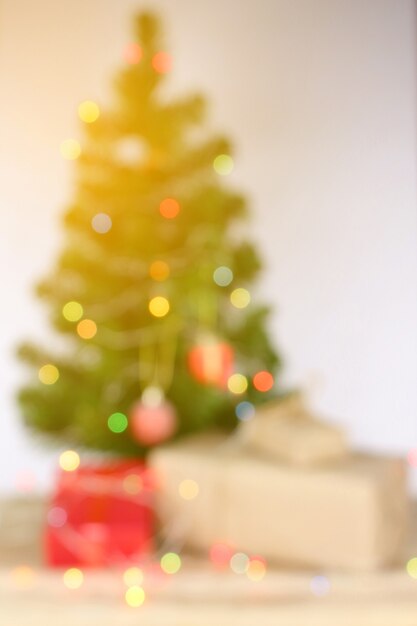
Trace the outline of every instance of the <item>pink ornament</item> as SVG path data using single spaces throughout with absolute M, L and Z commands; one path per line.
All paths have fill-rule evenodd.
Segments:
M 169 438 L 175 433 L 177 426 L 177 422 L 176 411 L 172 404 L 165 400 L 162 393 L 157 388 L 147 388 L 142 395 L 142 399 L 133 406 L 129 419 L 131 431 L 135 439 L 141 443 L 148 446 L 157 444 Z

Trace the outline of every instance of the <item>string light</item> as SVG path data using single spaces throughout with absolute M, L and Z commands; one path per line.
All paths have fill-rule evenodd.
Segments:
M 78 115 L 82 122 L 89 123 L 93 123 L 98 119 L 100 114 L 100 110 L 98 106 L 95 102 L 90 100 L 87 100 L 79 104 L 78 111 Z
M 224 287 L 228 286 L 233 280 L 233 274 L 232 270 L 228 267 L 224 266 L 220 266 L 214 271 L 213 275 L 213 279 L 215 283 L 219 286 Z
M 168 313 L 170 309 L 170 305 L 168 300 L 164 297 L 160 296 L 156 296 L 150 300 L 149 305 L 149 310 L 152 315 L 156 317 L 164 317 Z
M 136 608 L 140 606 L 144 603 L 145 599 L 145 593 L 142 587 L 138 586 L 139 585 L 134 585 L 127 590 L 125 594 L 125 599 L 128 606 Z
M 170 274 L 170 270 L 169 266 L 166 262 L 159 260 L 152 262 L 149 268 L 149 274 L 153 280 L 160 282 L 164 281 L 168 278 Z
M 234 551 L 232 547 L 224 543 L 214 543 L 210 549 L 209 555 L 210 559 L 215 566 L 219 568 L 224 568 L 228 566 L 233 555 Z
M 77 331 L 80 337 L 84 339 L 91 339 L 96 335 L 97 331 L 97 327 L 96 323 L 92 320 L 88 319 L 84 319 L 78 323 L 77 327 Z
M 416 579 L 417 579 L 417 557 L 412 557 L 407 563 L 406 568 L 407 572 L 411 578 Z
M 246 401 L 242 401 L 236 406 L 235 411 L 236 415 L 239 420 L 244 421 L 248 420 L 254 417 L 255 413 L 255 409 L 254 405 L 250 402 Z
M 231 557 L 230 562 L 230 567 L 233 572 L 237 574 L 243 574 L 247 572 L 249 565 L 249 557 L 245 554 L 241 552 L 237 552 Z
M 127 429 L 128 425 L 128 419 L 123 413 L 117 412 L 109 416 L 108 421 L 108 427 L 111 432 L 116 433 L 122 433 Z
M 73 450 L 67 450 L 62 452 L 59 458 L 59 464 L 62 470 L 69 472 L 74 471 L 79 467 L 80 463 L 80 458 L 77 452 Z
M 84 580 L 84 576 L 81 570 L 77 568 L 70 568 L 64 572 L 63 579 L 64 584 L 67 588 L 72 589 L 78 589 L 82 585 Z
M 123 56 L 126 62 L 132 65 L 135 65 L 139 63 L 142 57 L 142 50 L 140 46 L 136 42 L 131 42 L 126 45 L 123 52 Z
M 160 562 L 161 568 L 166 574 L 172 575 L 178 572 L 181 567 L 181 559 L 179 555 L 173 552 L 170 552 L 163 555 Z
M 249 291 L 243 288 L 238 288 L 233 290 L 230 296 L 230 300 L 233 306 L 240 309 L 247 307 L 251 301 L 251 297 Z
M 174 219 L 178 214 L 180 210 L 180 206 L 178 201 L 173 198 L 166 198 L 161 201 L 159 208 L 161 215 L 167 219 Z
M 63 313 L 64 318 L 71 322 L 75 322 L 81 319 L 83 315 L 83 308 L 81 304 L 75 301 L 70 301 L 65 304 L 62 310 L 62 315 Z
M 135 586 L 140 586 L 144 580 L 144 576 L 142 570 L 137 567 L 130 567 L 124 572 L 123 577 L 124 583 L 129 587 Z
M 183 499 L 188 500 L 193 500 L 198 496 L 199 492 L 199 487 L 197 482 L 191 479 L 186 479 L 181 481 L 178 488 L 179 494 Z
M 81 148 L 79 142 L 73 139 L 67 139 L 62 142 L 60 146 L 60 150 L 62 157 L 68 160 L 75 160 L 80 156 L 81 152 Z
M 213 162 L 213 167 L 216 173 L 223 176 L 230 174 L 232 172 L 234 165 L 233 160 L 231 156 L 226 154 L 221 154 L 216 157 Z
M 109 215 L 105 213 L 98 213 L 92 218 L 91 223 L 93 230 L 99 234 L 103 234 L 108 233 L 112 226 L 112 221 Z
M 247 577 L 254 582 L 260 582 L 264 577 L 266 573 L 266 565 L 264 560 L 257 557 L 250 559 L 246 572 Z
M 157 73 L 164 74 L 170 71 L 172 67 L 172 60 L 171 56 L 167 53 L 163 51 L 159 51 L 153 56 L 152 61 L 152 67 Z
M 227 386 L 230 392 L 236 394 L 240 394 L 244 393 L 247 389 L 248 385 L 248 380 L 243 374 L 236 373 L 228 378 Z
M 256 389 L 261 392 L 267 392 L 273 387 L 274 383 L 274 379 L 271 373 L 267 371 L 260 371 L 254 375 L 253 380 L 253 384 Z
M 38 375 L 39 379 L 43 384 L 47 385 L 51 385 L 57 382 L 59 378 L 59 371 L 57 367 L 51 364 L 46 364 L 39 369 Z

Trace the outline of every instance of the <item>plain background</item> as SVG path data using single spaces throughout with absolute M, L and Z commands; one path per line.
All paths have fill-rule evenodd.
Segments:
M 130 17 L 142 8 L 161 9 L 167 32 L 167 45 L 175 59 L 169 88 L 173 93 L 200 90 L 210 98 L 210 125 L 234 139 L 236 167 L 230 181 L 250 196 L 252 209 L 251 229 L 266 263 L 258 292 L 276 307 L 270 327 L 286 361 L 285 383 L 303 385 L 317 411 L 346 427 L 354 446 L 404 455 L 417 445 L 417 382 L 416 49 L 415 6 L 411 0 L 155 0 L 146 4 L 124 0 L 2 0 L 0 40 L 0 146 L 1 178 L 0 252 L 1 264 L 0 491 L 13 491 L 28 476 L 39 489 L 50 484 L 58 453 L 24 431 L 13 397 L 25 374 L 13 357 L 14 345 L 24 338 L 48 338 L 46 312 L 33 296 L 32 285 L 47 272 L 61 243 L 60 216 L 72 193 L 71 166 L 58 155 L 61 140 L 80 135 L 75 109 L 84 98 L 109 102 L 111 77 L 122 62 L 122 49 L 130 37 Z

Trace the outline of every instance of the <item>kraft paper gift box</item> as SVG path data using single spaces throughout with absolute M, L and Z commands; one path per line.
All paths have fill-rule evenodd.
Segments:
M 156 498 L 157 512 L 168 542 L 207 552 L 215 542 L 224 542 L 250 555 L 261 555 L 272 562 L 319 568 L 336 568 L 368 570 L 387 565 L 395 561 L 402 544 L 407 520 L 407 500 L 404 462 L 399 459 L 367 454 L 353 454 L 331 464 L 306 468 L 292 466 L 244 449 L 237 438 L 215 434 L 195 437 L 153 451 L 149 462 L 159 476 L 160 486 Z M 197 482 L 199 494 L 194 498 L 196 488 L 190 489 L 188 495 L 185 480 Z

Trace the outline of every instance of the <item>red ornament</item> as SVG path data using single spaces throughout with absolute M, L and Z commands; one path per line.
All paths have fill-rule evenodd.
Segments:
M 188 366 L 191 373 L 198 382 L 209 385 L 213 385 L 221 387 L 226 387 L 228 378 L 233 374 L 234 362 L 234 353 L 233 349 L 228 343 L 209 338 L 202 341 L 191 349 L 188 354 Z
M 175 433 L 177 426 L 177 422 L 176 411 L 172 404 L 165 400 L 161 391 L 157 388 L 149 387 L 144 392 L 141 400 L 134 405 L 129 417 L 131 431 L 135 439 L 139 442 L 146 445 L 152 445 L 157 444 L 169 438 Z

